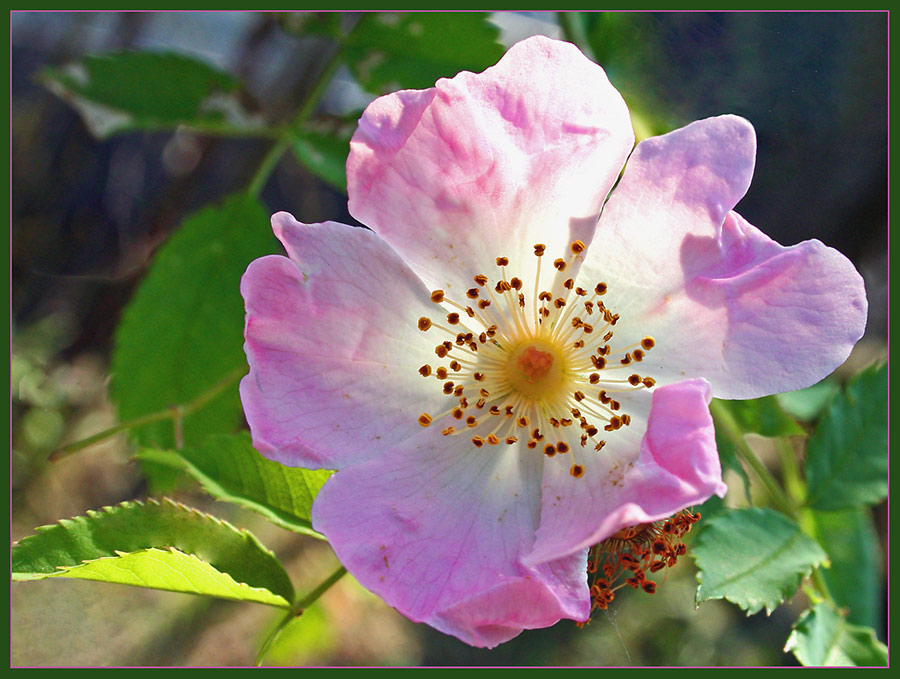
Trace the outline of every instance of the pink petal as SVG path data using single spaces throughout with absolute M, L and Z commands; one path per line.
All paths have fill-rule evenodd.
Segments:
M 398 447 L 373 460 L 341 470 L 327 482 L 313 504 L 313 527 L 325 534 L 341 562 L 365 586 L 412 620 L 423 622 L 476 646 L 494 646 L 517 635 L 521 630 L 548 626 L 563 618 L 586 619 L 589 609 L 584 553 L 535 567 L 523 567 L 518 559 L 531 549 L 539 514 L 540 461 L 535 455 L 522 456 L 516 448 L 475 449 L 466 437 L 440 437 L 431 450 L 411 451 Z
M 717 398 L 752 398 L 813 385 L 841 364 L 864 331 L 867 305 L 862 280 L 849 261 L 839 253 L 813 240 L 785 249 L 729 210 L 744 193 L 752 172 L 755 142 L 751 125 L 732 115 L 697 122 L 671 133 L 639 144 L 603 215 L 582 272 L 609 283 L 608 306 L 621 314 L 616 335 L 638 338 L 651 335 L 657 344 L 644 360 L 641 371 L 663 384 L 698 376 L 708 379 Z
M 425 431 L 415 423 L 419 415 L 432 406 L 444 408 L 443 395 L 416 372 L 420 365 L 434 361 L 433 344 L 416 328 L 416 320 L 434 309 L 422 284 L 391 249 L 371 231 L 335 223 L 303 225 L 284 212 L 272 218 L 274 230 L 291 257 L 269 256 L 252 262 L 243 278 L 241 288 L 246 304 L 245 349 L 252 370 L 241 382 L 241 397 L 256 449 L 268 457 L 291 466 L 337 468 L 376 455 L 385 449 Z
M 572 479 L 566 468 L 549 459 L 544 472 L 541 520 L 534 548 L 523 562 L 533 565 L 560 558 L 600 542 L 625 527 L 663 519 L 686 507 L 701 503 L 714 494 L 724 496 L 727 488 L 722 481 L 713 425 L 708 406 L 712 395 L 707 382 L 697 379 L 654 389 L 646 432 L 639 444 L 639 455 L 628 450 L 627 430 L 614 431 L 606 448 L 583 463 L 585 474 L 581 479 Z M 639 418 L 634 416 L 630 429 L 640 430 Z
M 425 91 L 404 91 L 379 98 L 368 107 L 352 140 L 348 166 L 349 212 L 385 238 L 409 263 L 428 285 L 455 294 L 472 286 L 472 275 L 492 271 L 497 256 L 509 256 L 516 270 L 512 274 L 532 281 L 535 257 L 528 257 L 521 267 L 515 258 L 543 242 L 551 259 L 563 255 L 572 239 L 590 240 L 601 204 L 617 177 L 634 140 L 627 107 L 600 67 L 583 56 L 573 45 L 537 36 L 514 45 L 497 65 L 480 74 L 464 72 Z

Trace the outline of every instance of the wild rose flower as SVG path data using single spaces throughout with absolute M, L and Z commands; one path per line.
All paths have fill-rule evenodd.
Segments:
M 812 385 L 842 363 L 865 328 L 866 303 L 862 280 L 845 257 L 815 240 L 782 248 L 731 210 L 750 185 L 756 140 L 751 124 L 733 115 L 707 119 L 634 146 L 627 107 L 604 73 L 571 45 L 537 36 L 514 45 L 497 65 L 480 74 L 464 72 L 425 91 L 402 91 L 377 99 L 364 111 L 347 164 L 350 212 L 372 231 L 331 223 L 305 225 L 280 212 L 271 221 L 288 254 L 253 261 L 241 284 L 246 303 L 246 349 L 251 369 L 240 390 L 256 449 L 287 465 L 338 470 L 314 501 L 313 521 L 357 580 L 404 614 L 477 646 L 494 646 L 525 630 L 588 617 L 591 603 L 586 580 L 586 549 L 624 528 L 658 520 L 724 491 L 708 406 L 710 398 L 751 398 Z M 627 158 L 624 175 L 600 212 Z

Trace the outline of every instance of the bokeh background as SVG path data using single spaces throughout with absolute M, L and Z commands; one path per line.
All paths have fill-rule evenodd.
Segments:
M 239 76 L 246 86 L 246 106 L 271 121 L 289 120 L 329 52 L 324 37 L 299 37 L 287 29 L 292 18 L 273 13 L 223 12 L 17 12 L 12 14 L 11 457 L 12 541 L 30 534 L 35 526 L 147 494 L 146 481 L 130 459 L 127 438 L 117 437 L 55 464 L 46 461 L 53 449 L 116 423 L 106 391 L 114 328 L 155 251 L 185 215 L 247 184 L 271 141 L 214 137 L 185 131 L 128 133 L 102 141 L 93 138 L 76 111 L 33 79 L 42 66 L 60 66 L 87 54 L 124 49 L 170 50 L 192 55 Z M 887 351 L 887 13 L 676 13 L 607 13 L 593 17 L 592 50 L 633 109 L 639 134 L 662 132 L 706 116 L 732 112 L 747 117 L 757 129 L 759 149 L 754 183 L 737 209 L 751 222 L 785 245 L 815 237 L 847 254 L 865 278 L 870 308 L 867 333 L 844 370 L 848 374 Z M 529 632 L 493 651 L 477 650 L 405 619 L 347 578 L 331 589 L 267 658 L 270 663 L 324 665 L 492 664 L 497 665 L 775 665 L 795 662 L 780 649 L 804 603 L 801 595 L 772 614 L 746 617 L 732 605 L 713 600 L 694 610 L 695 571 L 685 558 L 653 596 L 627 591 L 583 630 L 565 621 L 548 630 Z M 11 586 L 11 664 L 16 665 L 250 665 L 266 632 L 281 614 L 264 607 L 81 581 L 49 580 Z M 331 572 L 335 562 L 327 546 L 278 529 L 260 518 L 186 488 L 179 497 L 256 533 L 286 564 L 300 592 Z M 288 210 L 307 223 L 332 219 L 355 224 L 346 210 L 346 196 L 314 176 L 288 155 L 282 160 L 261 195 L 270 211 Z M 500 13 L 492 15 L 503 45 L 537 33 L 563 37 L 556 13 Z M 361 109 L 371 98 L 342 70 L 323 97 L 319 113 L 341 115 Z M 886 548 L 886 510 L 875 508 L 879 537 Z

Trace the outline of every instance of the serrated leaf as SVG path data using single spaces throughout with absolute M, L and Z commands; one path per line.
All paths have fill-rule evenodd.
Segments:
M 847 622 L 881 629 L 883 595 L 882 595 L 881 551 L 870 509 L 865 507 L 832 512 L 810 511 L 814 536 L 828 554 L 831 566 L 821 571 L 828 589 L 838 606 L 848 611 Z
M 146 556 L 133 556 L 152 550 L 175 550 L 205 564 L 201 566 L 188 559 L 165 557 L 168 567 L 181 563 L 187 570 L 180 574 L 185 578 L 204 576 L 208 588 L 203 589 L 199 580 L 193 580 L 198 593 L 219 596 L 224 592 L 245 593 L 251 600 L 278 605 L 291 604 L 294 594 L 292 585 L 281 563 L 249 533 L 238 529 L 224 521 L 185 506 L 167 501 L 127 502 L 36 529 L 37 533 L 22 540 L 12 548 L 12 579 L 31 580 L 49 577 L 82 577 L 135 585 L 139 573 L 148 578 L 144 586 L 163 589 L 180 580 L 171 574 L 148 575 L 153 566 Z M 108 558 L 110 563 L 97 563 Z M 172 591 L 191 591 L 185 588 Z
M 783 410 L 794 417 L 807 422 L 814 421 L 822 412 L 831 400 L 841 389 L 834 379 L 827 378 L 820 382 L 804 389 L 776 394 L 775 397 Z
M 346 41 L 346 58 L 351 70 L 364 88 L 376 94 L 407 88 L 422 89 L 432 87 L 439 78 L 453 76 L 463 70 L 479 72 L 496 63 L 503 54 L 503 48 L 497 41 L 499 30 L 487 21 L 489 14 L 480 12 L 450 13 L 379 13 L 364 17 Z
M 235 503 L 257 512 L 283 528 L 325 539 L 313 529 L 310 522 L 310 511 L 314 498 L 332 472 L 324 470 L 309 470 L 285 466 L 263 457 L 253 448 L 248 434 L 211 436 L 199 450 L 187 449 L 176 451 L 143 450 L 139 457 L 183 466 L 209 493 L 218 499 Z
M 349 143 L 353 130 L 348 128 L 336 130 L 332 133 L 307 130 L 298 133 L 292 147 L 295 154 L 302 164 L 314 174 L 345 193 L 347 189 L 346 172 L 346 163 L 349 152 Z
M 291 607 L 288 600 L 263 588 L 256 588 L 237 582 L 226 573 L 221 572 L 197 557 L 174 549 L 163 550 L 153 548 L 84 562 L 78 566 L 66 566 L 59 572 L 43 577 L 65 577 L 120 584 L 241 601 L 260 603 L 285 608 Z
M 243 301 L 239 292 L 240 279 L 251 260 L 276 251 L 266 210 L 252 197 L 237 194 L 218 206 L 209 207 L 189 217 L 157 253 L 151 267 L 123 315 L 117 331 L 113 355 L 111 395 L 116 404 L 120 420 L 125 421 L 195 399 L 233 375 L 236 379 L 224 392 L 184 419 L 182 430 L 184 446 L 199 446 L 208 434 L 235 432 L 243 424 L 237 378 L 246 365 L 243 349 Z M 172 449 L 175 443 L 172 422 L 163 421 L 130 430 L 134 439 L 141 445 Z
M 802 664 L 808 666 L 888 666 L 888 653 L 887 646 L 877 640 L 872 629 L 848 623 L 833 606 L 824 601 L 803 614 L 794 626 L 793 630 L 786 643 L 784 650 L 793 653 Z
M 765 607 L 768 614 L 787 598 L 793 595 L 803 578 L 809 575 L 813 569 L 827 562 L 827 556 L 815 540 L 803 533 L 799 526 L 787 517 L 770 509 L 751 508 L 730 511 L 712 518 L 698 535 L 691 550 L 697 562 L 699 586 L 696 595 L 697 604 L 710 599 L 724 598 L 738 605 L 750 615 Z
M 234 77 L 205 63 L 184 55 L 162 52 L 123 51 L 99 55 L 87 55 L 79 61 L 60 68 L 45 68 L 38 74 L 38 80 L 54 93 L 78 110 L 93 133 L 102 138 L 123 131 L 142 129 L 171 129 L 179 125 L 226 124 L 247 127 L 257 125 L 240 106 L 236 95 L 240 85 Z
M 864 504 L 874 504 L 886 497 L 888 488 L 888 459 L 887 366 L 883 364 L 869 367 L 850 381 L 843 392 L 832 400 L 810 439 L 807 448 L 806 473 L 808 485 L 807 505 L 820 510 L 837 510 Z

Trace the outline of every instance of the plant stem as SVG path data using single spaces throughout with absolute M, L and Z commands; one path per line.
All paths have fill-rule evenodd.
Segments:
M 802 505 L 805 499 L 806 492 L 806 488 L 801 476 L 794 448 L 789 440 L 783 437 L 776 438 L 776 447 L 778 451 L 780 459 L 785 488 L 796 506 Z
M 186 416 L 198 410 L 220 394 L 245 374 L 246 368 L 242 366 L 234 370 L 217 383 L 187 403 L 168 407 L 164 409 L 123 422 L 86 438 L 66 445 L 55 451 L 49 456 L 49 460 L 54 462 L 109 438 L 121 432 L 159 421 L 172 420 L 176 423 Z
M 345 575 L 347 571 L 343 566 L 339 566 L 333 573 L 309 593 L 295 604 L 268 636 L 259 651 L 255 662 L 255 666 L 261 666 L 262 661 L 274 642 L 290 622 L 303 614 L 304 610 L 317 600 L 326 591 Z
M 768 492 L 778 509 L 791 516 L 796 515 L 796 508 L 774 477 L 745 440 L 740 427 L 725 405 L 714 399 L 709 406 L 717 430 L 725 434 L 735 447 L 737 454 L 751 469 Z

